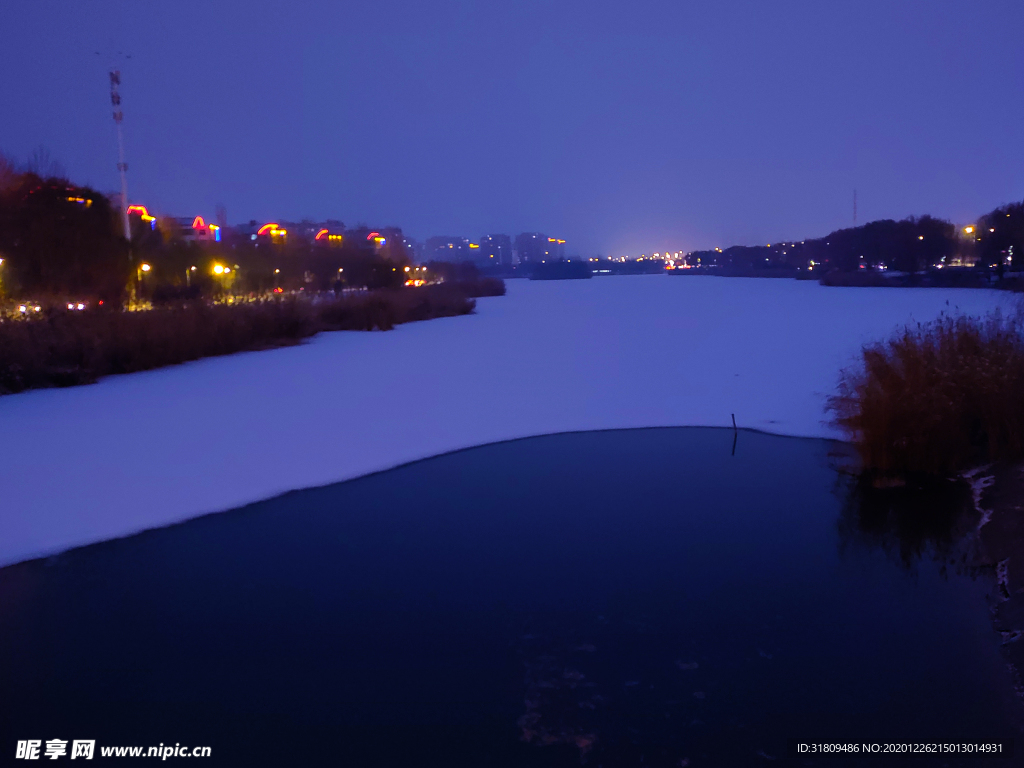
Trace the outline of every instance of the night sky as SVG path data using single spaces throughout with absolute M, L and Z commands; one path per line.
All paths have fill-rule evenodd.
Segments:
M 225 204 L 229 221 L 341 218 L 346 224 L 400 225 L 413 237 L 540 231 L 567 239 L 568 253 L 624 255 L 815 236 L 852 223 L 852 190 L 858 189 L 859 221 L 931 213 L 963 223 L 999 204 L 1024 198 L 1024 4 L 1018 0 L 858 0 L 666 2 L 432 1 L 144 3 L 90 2 L 7 2 L 0 5 L 0 150 L 22 162 L 43 145 L 74 179 L 107 190 L 118 189 L 116 146 L 106 71 L 116 61 L 122 70 L 130 198 L 163 214 L 213 216 L 216 203 Z

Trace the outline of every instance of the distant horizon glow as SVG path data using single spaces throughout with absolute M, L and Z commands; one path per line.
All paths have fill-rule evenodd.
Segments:
M 129 12 L 115 0 L 70 5 L 44 0 L 0 8 L 0 25 L 12 32 L 0 55 L 8 109 L 0 115 L 0 151 L 23 163 L 44 146 L 74 181 L 105 191 L 120 190 L 107 70 L 120 69 L 129 202 L 168 215 L 226 208 L 229 222 L 329 220 L 379 229 L 395 225 L 418 241 L 449 232 L 476 242 L 486 233 L 540 232 L 565 242 L 566 253 L 584 257 L 710 249 L 814 238 L 867 221 L 931 214 L 963 227 L 999 205 L 1024 199 L 1024 146 L 1017 135 L 1024 120 L 1024 4 L 993 0 L 912 0 L 899 4 L 866 0 L 854 6 L 795 0 L 774 7 L 748 0 L 703 4 L 643 1 L 624 9 L 621 3 L 525 0 L 521 3 L 391 0 L 371 4 L 227 2 L 154 16 Z

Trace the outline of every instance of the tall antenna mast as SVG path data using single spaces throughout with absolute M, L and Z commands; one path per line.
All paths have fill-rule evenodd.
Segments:
M 111 88 L 111 102 L 114 108 L 113 117 L 117 131 L 119 160 L 117 167 L 120 175 L 122 204 L 121 209 L 123 219 L 125 239 L 130 241 L 131 237 L 129 216 L 127 211 L 128 205 L 126 172 L 128 167 L 125 158 L 122 124 L 123 118 L 123 113 L 120 106 L 121 98 L 119 93 L 120 79 L 120 70 L 113 70 L 109 72 Z
M 858 190 L 854 189 L 853 196 L 853 224 L 855 228 L 857 224 L 857 191 Z

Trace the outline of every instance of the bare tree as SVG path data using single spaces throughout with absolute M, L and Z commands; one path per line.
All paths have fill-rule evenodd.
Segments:
M 67 172 L 63 165 L 53 158 L 46 146 L 40 145 L 32 153 L 27 164 L 27 170 L 37 175 L 42 178 L 50 178 L 67 179 Z
M 19 174 L 16 163 L 8 156 L 0 152 L 0 193 L 15 185 Z

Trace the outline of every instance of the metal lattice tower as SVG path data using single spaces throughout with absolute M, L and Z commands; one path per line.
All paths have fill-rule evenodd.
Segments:
M 119 93 L 120 79 L 120 70 L 113 70 L 109 72 L 111 91 L 111 103 L 114 107 L 113 116 L 117 131 L 119 160 L 117 167 L 120 175 L 122 200 L 121 211 L 123 219 L 125 238 L 130 241 L 131 237 L 128 210 L 127 182 L 126 173 L 128 168 L 125 158 L 122 123 L 123 119 L 123 113 L 121 109 L 121 98 Z

